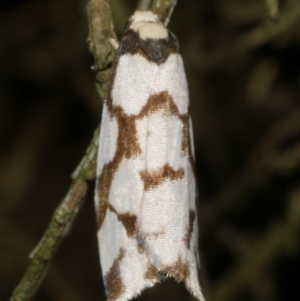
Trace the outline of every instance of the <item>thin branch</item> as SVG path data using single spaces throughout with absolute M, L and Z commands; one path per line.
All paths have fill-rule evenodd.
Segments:
M 89 26 L 89 33 L 88 42 L 90 51 L 94 54 L 95 64 L 93 69 L 97 71 L 96 78 L 96 85 L 97 91 L 101 99 L 104 100 L 106 84 L 109 74 L 110 70 L 110 66 L 115 56 L 115 49 L 111 46 L 110 41 L 111 38 L 116 38 L 116 35 L 114 31 L 114 28 L 110 6 L 110 1 L 106 0 L 91 0 L 87 2 L 87 11 Z
M 144 11 L 149 10 L 152 0 L 140 0 L 137 6 L 137 10 L 142 11 Z
M 10 300 L 11 301 L 26 301 L 32 299 L 38 288 L 46 268 L 63 236 L 66 227 L 70 225 L 78 213 L 84 196 L 87 190 L 87 185 L 86 180 L 94 178 L 96 162 L 96 154 L 99 132 L 98 128 L 94 134 L 94 136 L 85 156 L 84 156 L 73 175 L 73 182 L 66 196 L 56 210 L 40 242 L 30 255 L 31 263 L 20 282 L 14 291 Z
M 151 11 L 157 15 L 159 16 L 159 17 L 163 22 L 165 26 L 167 26 L 169 22 L 171 16 L 175 6 L 177 2 L 177 0 L 153 0 L 152 6 L 151 7 Z
M 278 23 L 280 21 L 279 8 L 279 1 L 277 0 L 264 0 L 266 6 L 268 11 L 268 13 L 273 22 Z
M 30 255 L 31 263 L 24 275 L 21 281 L 14 291 L 10 301 L 17 301 L 30 300 L 36 292 L 49 261 L 52 257 L 57 246 L 63 236 L 66 226 L 70 224 L 78 213 L 81 202 L 87 190 L 87 183 L 82 179 L 80 178 L 75 180 L 68 193 L 61 204 L 55 212 L 51 221 L 43 237 L 38 245 Z
M 31 299 L 37 291 L 46 268 L 63 236 L 65 229 L 74 219 L 78 212 L 84 196 L 87 190 L 87 185 L 86 181 L 94 178 L 95 174 L 96 158 L 99 130 L 97 129 L 90 145 L 87 150 L 86 154 L 81 161 L 73 175 L 73 180 L 68 193 L 54 214 L 40 242 L 30 256 L 31 263 L 17 287 L 15 288 L 10 301 L 27 301 Z M 110 9 L 108 1 L 91 0 L 87 4 L 87 10 L 89 22 L 89 48 L 94 54 L 97 73 L 96 77 L 97 81 L 97 91 L 101 99 L 104 99 L 104 93 L 110 65 L 114 57 L 114 51 L 109 42 L 109 37 L 115 37 L 115 33 L 113 32 L 113 28 Z

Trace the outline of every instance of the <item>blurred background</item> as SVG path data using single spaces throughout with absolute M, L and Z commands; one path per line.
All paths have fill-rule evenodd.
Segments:
M 197 169 L 200 194 L 199 216 L 200 228 L 200 254 L 202 265 L 202 284 L 207 301 L 300 301 L 300 77 L 300 2 L 296 0 L 280 0 L 281 22 L 276 25 L 270 20 L 263 0 L 217 0 L 187 1 L 179 0 L 168 26 L 179 38 L 189 84 L 196 149 Z M 65 195 L 71 182 L 71 174 L 84 153 L 100 120 L 101 103 L 96 93 L 94 80 L 95 74 L 91 69 L 93 59 L 86 42 L 89 33 L 84 0 L 1 0 L 0 5 L 0 255 L 0 300 L 8 300 L 29 263 L 28 257 L 43 234 L 55 209 Z M 55 254 L 34 301 L 62 301 L 105 300 L 98 256 L 93 198 L 94 183 L 90 182 L 88 194 L 79 215 Z M 193 300 L 182 284 L 169 280 L 146 291 L 137 300 Z M 111 0 L 113 14 L 118 38 L 122 33 L 125 22 L 135 9 L 138 1 L 128 0 Z

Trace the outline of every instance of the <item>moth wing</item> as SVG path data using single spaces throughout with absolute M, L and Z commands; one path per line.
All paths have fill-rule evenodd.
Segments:
M 111 104 L 107 98 L 103 108 L 97 167 L 97 178 L 99 178 L 96 189 L 95 201 L 98 214 L 99 225 L 98 236 L 101 266 L 108 300 L 129 300 L 136 296 L 145 288 L 153 286 L 158 280 L 158 276 L 146 253 L 138 245 L 136 237 L 136 220 L 139 213 L 144 186 L 138 172 L 143 169 L 145 164 L 145 156 L 140 150 L 135 131 L 135 125 L 139 117 L 140 112 L 144 105 L 142 96 L 149 94 L 149 83 L 142 80 L 138 67 L 141 63 L 136 61 L 135 56 L 127 55 L 121 55 L 115 70 L 114 79 L 111 90 Z M 140 94 L 130 88 L 138 85 Z
M 138 219 L 139 243 L 143 245 L 151 259 L 151 261 L 162 274 L 173 277 L 179 281 L 184 281 L 191 292 L 200 300 L 204 300 L 201 291 L 198 280 L 197 263 L 198 252 L 197 245 L 198 235 L 195 203 L 196 197 L 196 184 L 192 165 L 194 160 L 191 148 L 191 127 L 188 112 L 188 98 L 187 85 L 181 57 L 177 54 L 171 54 L 165 63 L 161 64 L 157 72 L 151 94 L 157 96 L 149 100 L 149 105 L 147 117 L 147 125 L 146 142 L 144 151 L 146 165 L 141 174 L 144 182 L 144 192 L 142 198 L 140 213 Z

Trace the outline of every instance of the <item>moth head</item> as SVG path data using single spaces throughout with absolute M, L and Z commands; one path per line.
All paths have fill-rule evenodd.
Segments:
M 146 22 L 151 22 L 158 23 L 160 22 L 158 16 L 154 14 L 150 11 L 135 11 L 135 13 L 130 17 L 130 21 L 133 22 L 141 22 L 139 21 Z
M 164 39 L 168 38 L 168 31 L 160 21 L 157 15 L 154 14 L 150 11 L 136 11 L 133 16 L 129 19 L 126 28 L 126 30 L 130 30 L 130 29 L 136 32 L 142 40 L 153 39 L 153 40 L 158 39 Z
M 158 16 L 149 11 L 136 11 L 132 17 L 127 22 L 124 35 L 121 41 L 121 46 L 119 51 L 120 55 L 127 54 L 135 55 L 136 54 L 141 55 L 147 60 L 159 65 L 165 62 L 171 53 L 178 53 L 179 47 L 177 38 L 170 32 L 166 28 L 159 19 Z

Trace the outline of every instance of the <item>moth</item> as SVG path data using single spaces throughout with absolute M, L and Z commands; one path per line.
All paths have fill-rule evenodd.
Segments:
M 100 259 L 108 301 L 125 301 L 136 297 L 143 290 L 154 285 L 167 277 L 171 277 L 180 282 L 184 282 L 188 290 L 200 301 L 204 301 L 198 278 L 199 259 L 198 252 L 198 232 L 196 202 L 197 197 L 194 164 L 194 151 L 191 119 L 188 111 L 189 101 L 187 83 L 182 59 L 178 52 L 179 46 L 177 38 L 160 22 L 159 18 L 150 11 L 142 12 L 137 11 L 127 22 L 124 35 L 120 42 L 108 85 L 105 103 L 103 107 L 97 166 L 97 178 L 95 200 L 98 230 L 97 234 L 99 243 Z

